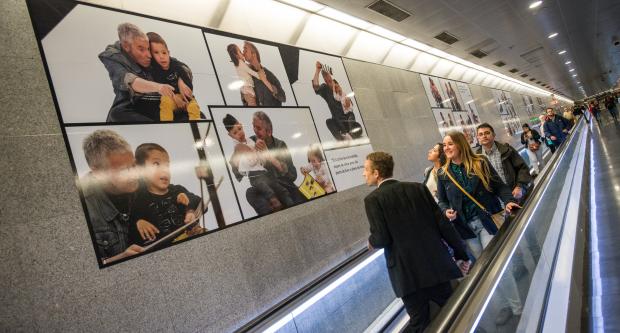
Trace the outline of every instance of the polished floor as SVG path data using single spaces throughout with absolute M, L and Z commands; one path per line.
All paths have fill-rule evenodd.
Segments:
M 620 184 L 620 124 L 614 122 L 608 114 L 604 114 L 599 125 L 592 126 L 592 167 L 591 190 L 591 235 L 590 250 L 592 274 L 592 291 L 591 295 L 592 305 L 592 318 L 591 332 L 620 332 Z

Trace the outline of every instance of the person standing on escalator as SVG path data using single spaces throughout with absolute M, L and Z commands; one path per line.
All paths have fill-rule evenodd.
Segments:
M 411 320 L 404 332 L 422 332 L 430 322 L 429 302 L 432 301 L 443 307 L 452 293 L 450 281 L 461 277 L 469 268 L 470 263 L 463 242 L 452 225 L 442 214 L 429 189 L 421 183 L 401 182 L 392 178 L 394 163 L 392 156 L 384 152 L 373 152 L 365 159 L 363 175 L 367 185 L 378 187 L 364 199 L 365 208 L 370 226 L 370 235 L 368 241 L 368 249 L 383 248 L 390 280 L 395 294 L 402 299 Z M 455 262 L 441 239 L 446 241 L 454 250 Z

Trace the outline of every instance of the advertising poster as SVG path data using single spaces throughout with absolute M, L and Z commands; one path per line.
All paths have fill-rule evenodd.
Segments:
M 478 111 L 470 90 L 466 83 L 442 79 L 421 74 L 421 79 L 441 136 L 444 137 L 449 130 L 456 130 L 462 132 L 467 139 L 470 145 L 474 146 L 478 144 L 475 132 L 476 126 L 481 123 Z
M 544 113 L 546 108 L 546 104 L 544 102 L 541 97 L 537 96 L 536 98 L 537 104 L 539 111 L 540 114 Z
M 528 115 L 529 116 L 533 116 L 535 115 L 534 108 L 534 104 L 532 99 L 531 96 L 527 95 L 521 95 L 525 110 Z
M 443 90 L 442 84 L 440 83 L 438 78 L 424 75 L 421 75 L 422 82 L 425 89 L 426 94 L 430 104 L 432 108 L 451 108 L 447 94 Z
M 74 4 L 74 8 L 61 17 L 50 31 L 39 29 L 39 35 L 64 123 L 139 122 L 153 122 L 204 118 L 208 111 L 207 105 L 221 105 L 223 102 L 218 83 L 201 30 L 195 28 L 80 4 Z M 39 27 L 46 28 L 54 16 L 47 15 L 33 17 Z M 150 42 L 146 35 L 151 35 Z
M 454 111 L 460 111 L 465 109 L 464 106 L 463 100 L 459 92 L 456 91 L 456 82 L 454 81 L 443 79 L 438 79 L 443 88 L 446 93 L 448 100 L 447 107 L 450 107 Z
M 68 0 L 26 0 L 30 12 L 57 109 L 98 264 L 102 268 L 219 231 L 227 227 L 335 193 L 364 183 L 362 172 L 365 157 L 372 149 L 341 58 L 229 34 Z
M 300 106 L 306 106 L 310 108 L 319 137 L 327 156 L 343 156 L 342 152 L 326 153 L 334 150 L 346 149 L 348 158 L 355 156 L 357 164 L 363 165 L 366 156 L 363 152 L 372 151 L 363 121 L 341 58 L 320 53 L 303 50 L 292 50 L 286 54 L 285 59 L 290 75 L 291 83 Z M 334 166 L 343 164 L 340 161 L 328 161 L 332 174 L 335 178 L 335 185 L 339 191 L 365 183 L 360 176 L 361 170 L 344 168 L 335 171 Z M 346 178 L 350 177 L 353 181 Z
M 212 123 L 208 122 L 195 123 L 79 126 L 66 127 L 66 131 L 78 179 L 78 184 L 84 199 L 87 217 L 93 236 L 97 255 L 103 264 L 114 263 L 116 257 L 125 255 L 133 247 L 138 246 L 147 251 L 157 250 L 242 220 L 237 206 L 223 203 L 237 203 Z
M 335 191 L 334 185 L 310 112 L 308 108 L 266 108 L 254 109 L 242 107 L 235 108 L 223 107 L 212 107 L 211 109 L 226 161 L 233 175 L 233 181 L 245 219 L 267 214 L 290 207 Z M 309 194 L 312 190 L 309 186 L 319 191 Z
M 206 38 L 221 83 L 226 105 L 233 106 L 267 107 L 296 106 L 296 101 L 289 83 L 278 47 L 247 40 L 205 33 Z
M 516 112 L 510 93 L 502 90 L 491 89 L 494 99 L 498 108 L 498 111 L 503 123 L 507 135 L 512 136 L 518 135 L 522 130 L 521 125 L 521 121 Z

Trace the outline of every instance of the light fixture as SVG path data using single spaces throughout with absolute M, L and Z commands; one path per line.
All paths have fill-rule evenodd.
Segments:
M 384 28 L 377 25 L 372 25 L 371 27 L 366 30 L 368 31 L 378 35 L 397 42 L 402 42 L 406 40 L 407 38 L 390 30 Z
M 580 84 L 582 82 L 578 81 L 577 80 L 577 84 Z
M 529 9 L 533 9 L 539 7 L 542 3 L 544 1 L 536 1 L 534 2 L 529 5 Z
M 563 50 L 557 53 L 560 55 L 561 55 L 567 52 L 566 50 Z
M 570 69 L 569 72 L 572 72 L 576 69 Z
M 326 6 L 311 0 L 280 0 L 280 1 L 299 8 L 306 10 L 310 12 L 316 12 L 326 7 Z
M 577 74 L 574 74 L 571 76 L 576 77 L 577 77 Z
M 564 63 L 567 65 L 571 63 L 571 62 L 572 61 L 568 61 Z
M 557 36 L 558 34 L 559 33 L 555 32 L 551 34 L 547 37 L 549 38 L 553 38 Z
M 430 49 L 431 49 L 431 47 L 423 43 L 419 42 L 415 40 L 409 39 L 407 39 L 403 41 L 402 44 L 412 47 L 421 51 L 426 51 Z
M 365 30 L 372 26 L 372 24 L 368 22 L 337 10 L 333 9 L 329 7 L 325 7 L 316 13 L 318 14 L 327 17 L 342 23 L 347 24 L 362 30 Z

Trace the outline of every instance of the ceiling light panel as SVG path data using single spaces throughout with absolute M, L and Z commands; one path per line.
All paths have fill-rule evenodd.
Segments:
M 329 7 L 326 7 L 316 12 L 320 15 L 330 18 L 339 22 L 344 23 L 363 30 L 370 28 L 372 24 L 368 22 L 352 16 L 337 10 L 333 9 Z
M 377 25 L 373 25 L 366 29 L 366 30 L 373 33 L 391 40 L 398 42 L 402 42 L 407 39 L 407 38 L 401 35 L 390 30 L 384 28 Z

